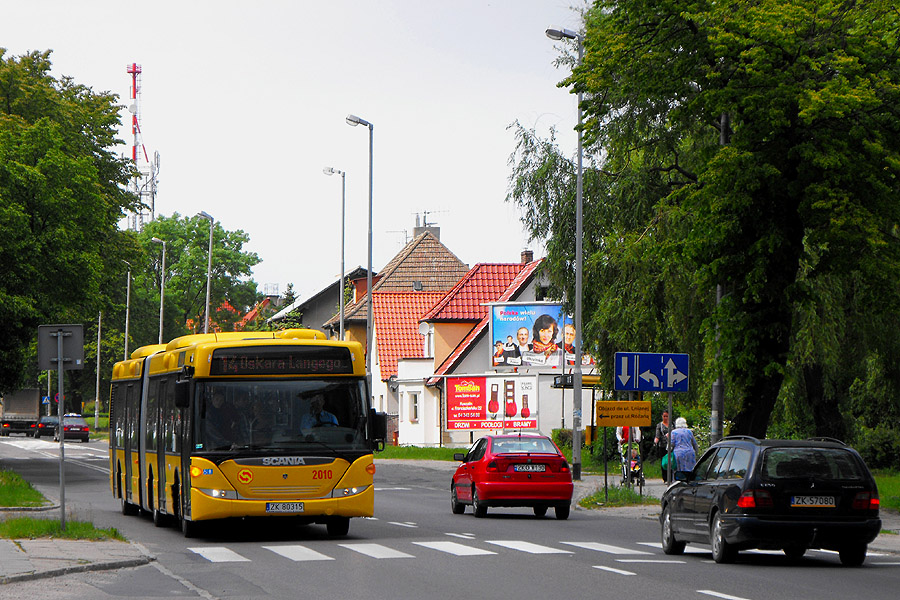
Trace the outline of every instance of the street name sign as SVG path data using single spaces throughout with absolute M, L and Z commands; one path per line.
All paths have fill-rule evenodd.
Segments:
M 677 354 L 630 352 L 616 352 L 615 360 L 614 390 L 619 391 L 682 392 L 688 392 L 689 376 L 689 354 Z
M 597 426 L 610 427 L 622 427 L 651 426 L 651 401 L 596 401 L 596 420 Z

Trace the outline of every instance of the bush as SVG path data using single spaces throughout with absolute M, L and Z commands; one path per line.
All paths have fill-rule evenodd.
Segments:
M 873 429 L 863 427 L 858 431 L 855 447 L 870 468 L 900 468 L 900 431 L 880 423 Z

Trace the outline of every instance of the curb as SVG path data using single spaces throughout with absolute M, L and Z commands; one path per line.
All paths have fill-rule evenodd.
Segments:
M 144 555 L 138 558 L 91 563 L 82 565 L 75 565 L 61 568 L 0 577 L 0 585 L 11 583 L 41 579 L 55 577 L 75 573 L 117 569 L 144 565 L 156 560 L 154 556 L 148 555 Z

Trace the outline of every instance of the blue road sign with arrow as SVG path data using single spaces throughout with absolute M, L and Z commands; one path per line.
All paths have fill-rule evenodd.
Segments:
M 617 352 L 615 356 L 615 367 L 614 390 L 621 391 L 687 392 L 689 383 L 689 354 L 676 354 L 629 352 Z

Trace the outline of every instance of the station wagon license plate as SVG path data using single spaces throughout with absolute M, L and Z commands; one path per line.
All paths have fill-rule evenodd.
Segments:
M 833 508 L 836 506 L 835 497 L 831 496 L 792 496 L 791 501 L 791 507 L 822 507 Z
M 547 466 L 543 464 L 516 464 L 513 468 L 515 472 L 545 472 Z
M 304 503 L 300 502 L 266 502 L 266 513 L 289 513 L 304 512 Z

